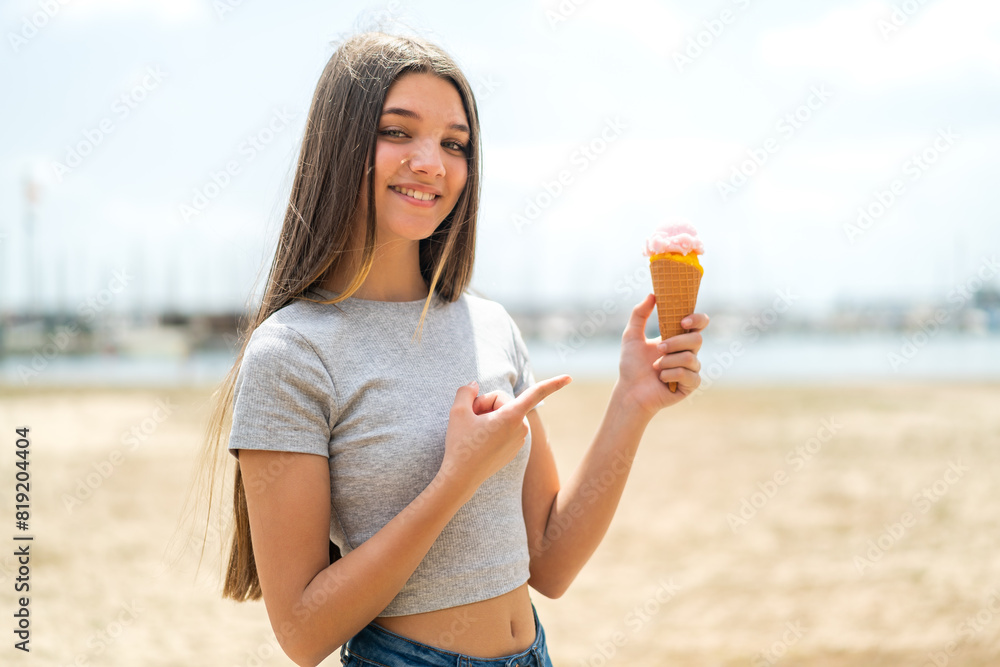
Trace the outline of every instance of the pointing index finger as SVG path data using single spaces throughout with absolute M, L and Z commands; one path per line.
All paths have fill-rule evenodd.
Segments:
M 515 399 L 508 404 L 512 410 L 519 412 L 522 418 L 533 408 L 546 397 L 570 383 L 573 379 L 568 375 L 560 375 L 536 383 L 524 391 Z

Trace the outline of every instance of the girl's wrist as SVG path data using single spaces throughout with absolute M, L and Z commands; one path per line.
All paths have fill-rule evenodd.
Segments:
M 464 504 L 469 501 L 478 489 L 478 485 L 471 484 L 466 476 L 459 474 L 457 467 L 448 460 L 445 460 L 428 486 L 428 491 L 443 494 L 451 503 L 455 504 L 456 511 Z
M 609 401 L 608 412 L 615 415 L 631 424 L 639 424 L 644 429 L 655 415 L 656 411 L 650 412 L 642 406 L 640 402 L 635 399 L 619 377 L 616 381 Z

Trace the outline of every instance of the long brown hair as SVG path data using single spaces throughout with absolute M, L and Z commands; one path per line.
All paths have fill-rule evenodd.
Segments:
M 470 129 L 467 182 L 455 206 L 433 234 L 419 243 L 420 272 L 430 288 L 417 331 L 433 298 L 452 303 L 467 289 L 472 274 L 480 187 L 480 133 L 477 109 L 471 85 L 453 60 L 438 46 L 419 38 L 370 32 L 348 38 L 337 48 L 321 74 L 311 104 L 283 224 L 261 302 L 241 329 L 238 358 L 215 393 L 207 436 L 199 458 L 193 487 L 202 492 L 200 500 L 207 500 L 205 536 L 212 516 L 212 505 L 219 471 L 227 472 L 227 463 L 235 466 L 233 481 L 233 532 L 221 596 L 239 601 L 261 599 L 261 590 L 253 555 L 245 495 L 238 462 L 228 455 L 228 430 L 231 424 L 235 382 L 251 333 L 268 317 L 297 298 L 316 301 L 302 294 L 341 268 L 354 276 L 345 290 L 326 303 L 335 303 L 350 297 L 364 282 L 373 263 L 376 239 L 376 217 L 373 178 L 364 178 L 373 173 L 378 124 L 388 89 L 399 76 L 412 72 L 431 73 L 451 82 L 460 94 Z M 356 247 L 362 230 L 351 228 L 365 196 L 367 203 L 362 247 Z M 367 191 L 362 195 L 361 186 L 367 180 Z M 203 539 L 199 567 L 205 549 Z

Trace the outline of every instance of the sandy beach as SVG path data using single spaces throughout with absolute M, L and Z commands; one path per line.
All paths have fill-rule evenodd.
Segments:
M 799 388 L 717 387 L 657 416 L 643 440 L 616 517 L 604 542 L 565 596 L 553 601 L 533 593 L 556 666 L 775 665 L 1000 665 L 1000 495 L 994 488 L 1000 476 L 1000 384 L 923 384 Z M 0 421 L 4 428 L 1 497 L 7 528 L 0 569 L 6 642 L 0 660 L 5 665 L 101 666 L 292 665 L 277 647 L 262 603 L 238 604 L 219 598 L 215 561 L 208 560 L 196 578 L 194 548 L 185 548 L 179 564 L 168 566 L 167 553 L 206 423 L 211 389 L 34 389 L 0 388 Z M 611 384 L 575 382 L 540 408 L 565 480 L 593 436 Z M 13 648 L 16 563 L 13 554 L 15 427 L 31 427 L 30 655 Z M 323 664 L 341 664 L 336 653 Z

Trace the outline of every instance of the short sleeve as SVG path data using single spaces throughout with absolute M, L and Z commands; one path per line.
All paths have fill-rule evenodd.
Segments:
M 514 396 L 518 396 L 526 389 L 536 382 L 526 346 L 517 324 L 508 316 L 512 332 L 514 353 L 517 375 L 513 388 Z M 543 405 L 545 401 L 541 401 L 537 405 Z
M 282 324 L 265 322 L 253 332 L 246 348 L 236 380 L 233 405 L 232 426 L 227 449 L 238 458 L 238 449 L 276 450 L 329 456 L 331 425 L 336 421 L 335 390 L 329 373 L 313 347 L 299 332 Z

